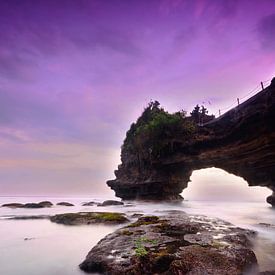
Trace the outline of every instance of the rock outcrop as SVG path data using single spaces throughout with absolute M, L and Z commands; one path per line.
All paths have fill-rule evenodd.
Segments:
M 55 205 L 62 206 L 74 206 L 74 204 L 67 202 L 59 202 Z
M 124 203 L 120 201 L 112 200 L 107 200 L 97 205 L 98 206 L 113 206 L 120 205 L 124 205 Z
M 49 201 L 42 201 L 38 203 L 24 203 L 26 204 L 18 203 L 11 203 L 3 204 L 2 207 L 17 208 L 46 208 L 51 207 L 54 205 Z
M 99 224 L 101 223 L 106 224 L 119 224 L 129 222 L 129 221 L 125 216 L 123 213 L 109 212 L 80 212 L 78 213 L 70 213 L 58 214 L 50 217 L 50 220 L 53 222 L 66 225 L 80 225 Z
M 251 268 L 257 268 L 257 261 L 255 255 L 250 247 L 249 236 L 254 236 L 254 232 L 235 227 L 231 224 L 218 219 L 211 219 L 204 216 L 191 216 L 179 211 L 163 216 L 145 216 L 140 218 L 135 222 L 108 235 L 97 244 L 88 254 L 84 262 L 80 264 L 80 268 L 87 272 L 105 274 L 178 274 L 193 274 L 232 275 L 243 274 Z
M 115 173 L 117 179 L 107 181 L 107 185 L 113 189 L 118 197 L 125 199 L 180 199 L 179 195 L 187 185 L 193 171 L 204 168 L 216 167 L 243 178 L 247 181 L 250 186 L 265 186 L 275 192 L 275 79 L 273 79 L 271 85 L 230 111 L 202 126 L 196 126 L 190 135 L 180 134 L 167 136 L 163 138 L 160 150 L 156 153 L 152 147 L 153 142 L 149 143 L 142 140 L 139 129 L 140 117 L 137 123 L 132 125 L 123 144 L 121 154 L 121 163 Z M 274 193 L 267 200 L 270 204 L 275 205 Z M 130 133 L 133 141 L 129 142 Z

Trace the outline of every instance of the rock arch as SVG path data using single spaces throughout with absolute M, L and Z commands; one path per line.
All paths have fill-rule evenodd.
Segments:
M 269 188 L 273 191 L 273 195 L 267 198 L 268 202 L 275 206 L 275 79 L 273 79 L 271 85 L 235 108 L 229 111 L 220 117 L 198 128 L 196 139 L 177 141 L 176 146 L 171 154 L 146 162 L 141 166 L 137 164 L 136 156 L 130 153 L 126 148 L 122 150 L 121 157 L 122 163 L 115 172 L 116 179 L 106 182 L 115 192 L 117 196 L 123 199 L 179 199 L 181 191 L 186 187 L 192 173 L 192 171 L 204 168 L 216 167 L 243 178 L 248 182 L 250 186 L 265 186 Z
M 188 182 L 188 186 L 181 194 L 185 200 L 206 201 L 229 202 L 236 202 L 247 201 L 251 202 L 262 201 L 270 194 L 269 188 L 256 186 L 250 187 L 247 181 L 240 177 L 233 174 L 231 174 L 224 170 L 216 167 L 206 168 L 207 169 L 194 170 L 190 178 L 190 182 Z

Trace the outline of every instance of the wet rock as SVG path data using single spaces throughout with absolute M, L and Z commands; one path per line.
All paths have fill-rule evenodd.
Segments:
M 74 206 L 74 204 L 67 202 L 60 202 L 55 205 L 62 206 Z
M 259 223 L 258 225 L 265 227 L 274 227 L 275 229 L 275 225 L 274 224 L 266 223 Z
M 272 205 L 272 207 L 275 207 L 275 194 L 273 191 L 272 195 L 268 196 L 266 200 L 267 202 L 268 203 Z
M 53 206 L 53 204 L 49 201 L 41 201 L 43 202 L 35 203 L 28 203 L 24 204 L 20 203 L 13 203 L 3 204 L 2 207 L 19 208 L 44 208 Z
M 27 203 L 23 205 L 23 208 L 47 208 L 53 206 L 53 204 L 49 201 L 41 201 L 43 202 L 35 203 Z
M 26 216 L 12 216 L 7 218 L 7 219 L 14 220 L 35 220 L 44 219 L 48 219 L 51 217 L 48 215 L 30 215 Z
M 86 202 L 81 205 L 83 206 L 94 206 L 99 204 L 99 203 L 92 201 L 90 202 Z
M 34 238 L 26 238 L 28 237 L 24 238 L 24 241 L 28 241 L 36 239 Z
M 100 206 L 105 206 L 120 205 L 124 205 L 124 203 L 120 201 L 112 200 L 107 200 L 102 203 L 97 205 Z
M 21 208 L 25 205 L 21 203 L 6 203 L 8 204 L 3 204 L 2 207 L 17 208 Z
M 255 233 L 236 227 L 231 224 L 218 219 L 211 219 L 204 216 L 187 215 L 183 212 L 177 212 L 172 214 L 167 214 L 163 216 L 144 216 L 140 218 L 135 222 L 108 235 L 99 242 L 88 254 L 85 260 L 80 264 L 80 268 L 87 272 L 97 272 L 103 274 L 164 274 L 169 275 L 189 274 L 198 275 L 196 274 L 234 275 L 241 274 L 253 266 L 258 264 L 255 255 L 250 247 L 249 237 Z M 236 236 L 236 238 L 226 238 L 229 236 Z
M 53 222 L 66 225 L 84 225 L 100 223 L 107 224 L 116 224 L 125 223 L 129 221 L 125 216 L 123 213 L 109 212 L 81 212 L 77 213 L 72 213 L 58 214 L 51 217 L 50 220 Z

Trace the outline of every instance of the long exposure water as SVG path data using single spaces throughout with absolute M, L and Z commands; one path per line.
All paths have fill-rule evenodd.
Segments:
M 137 213 L 160 214 L 162 211 L 175 209 L 184 211 L 193 214 L 204 214 L 213 217 L 218 217 L 231 222 L 235 225 L 256 230 L 258 234 L 254 241 L 254 248 L 261 270 L 275 270 L 275 263 L 274 259 L 275 251 L 275 227 L 263 225 L 266 224 L 275 224 L 275 210 L 270 207 L 264 202 L 237 202 L 203 201 L 185 201 L 177 203 L 165 203 L 133 202 L 126 206 L 120 206 L 98 207 L 97 206 L 85 207 L 80 204 L 86 201 L 102 201 L 107 198 L 77 198 L 21 197 L 0 197 L 0 204 L 11 202 L 36 202 L 44 200 L 49 200 L 55 203 L 62 201 L 68 201 L 76 205 L 72 207 L 58 206 L 54 206 L 50 208 L 34 209 L 20 209 L 0 208 L 0 274 L 11 275 L 39 275 L 84 274 L 77 266 L 85 257 L 91 248 L 102 238 L 109 233 L 115 230 L 118 226 L 95 225 L 83 226 L 66 226 L 53 223 L 48 220 L 8 220 L 7 218 L 11 216 L 24 215 L 50 215 L 58 213 L 85 211 L 113 211 L 129 213 Z

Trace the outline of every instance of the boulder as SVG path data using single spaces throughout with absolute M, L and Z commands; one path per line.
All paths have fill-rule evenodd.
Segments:
M 22 206 L 24 208 L 47 208 L 53 206 L 53 204 L 49 201 L 41 201 L 43 202 L 35 203 L 27 203 Z
M 81 212 L 77 213 L 72 213 L 58 214 L 51 217 L 50 220 L 53 222 L 66 225 L 85 225 L 101 223 L 106 224 L 116 224 L 125 223 L 129 221 L 125 216 L 123 213 L 109 212 Z
M 92 201 L 90 202 L 86 202 L 81 205 L 83 206 L 94 206 L 99 204 L 99 203 Z
M 104 206 L 119 205 L 124 205 L 124 203 L 120 201 L 112 200 L 107 200 L 102 203 L 97 205 L 100 206 Z
M 255 255 L 251 249 L 249 237 L 254 236 L 255 232 L 239 228 L 229 223 L 218 219 L 208 218 L 204 216 L 188 215 L 183 212 L 177 212 L 161 216 L 144 216 L 140 218 L 135 222 L 125 227 L 119 229 L 103 238 L 88 254 L 85 260 L 80 264 L 80 268 L 86 272 L 117 275 L 120 274 L 165 274 L 169 275 L 190 274 L 236 275 L 242 274 L 253 267 L 257 267 L 257 261 Z
M 275 192 L 273 192 L 272 195 L 268 196 L 266 200 L 267 202 L 268 203 L 272 205 L 272 207 L 275 207 Z
M 3 204 L 2 207 L 17 208 L 21 208 L 25 205 L 21 203 L 6 203 L 8 204 Z
M 62 206 L 74 206 L 74 204 L 67 202 L 60 202 L 55 205 Z

